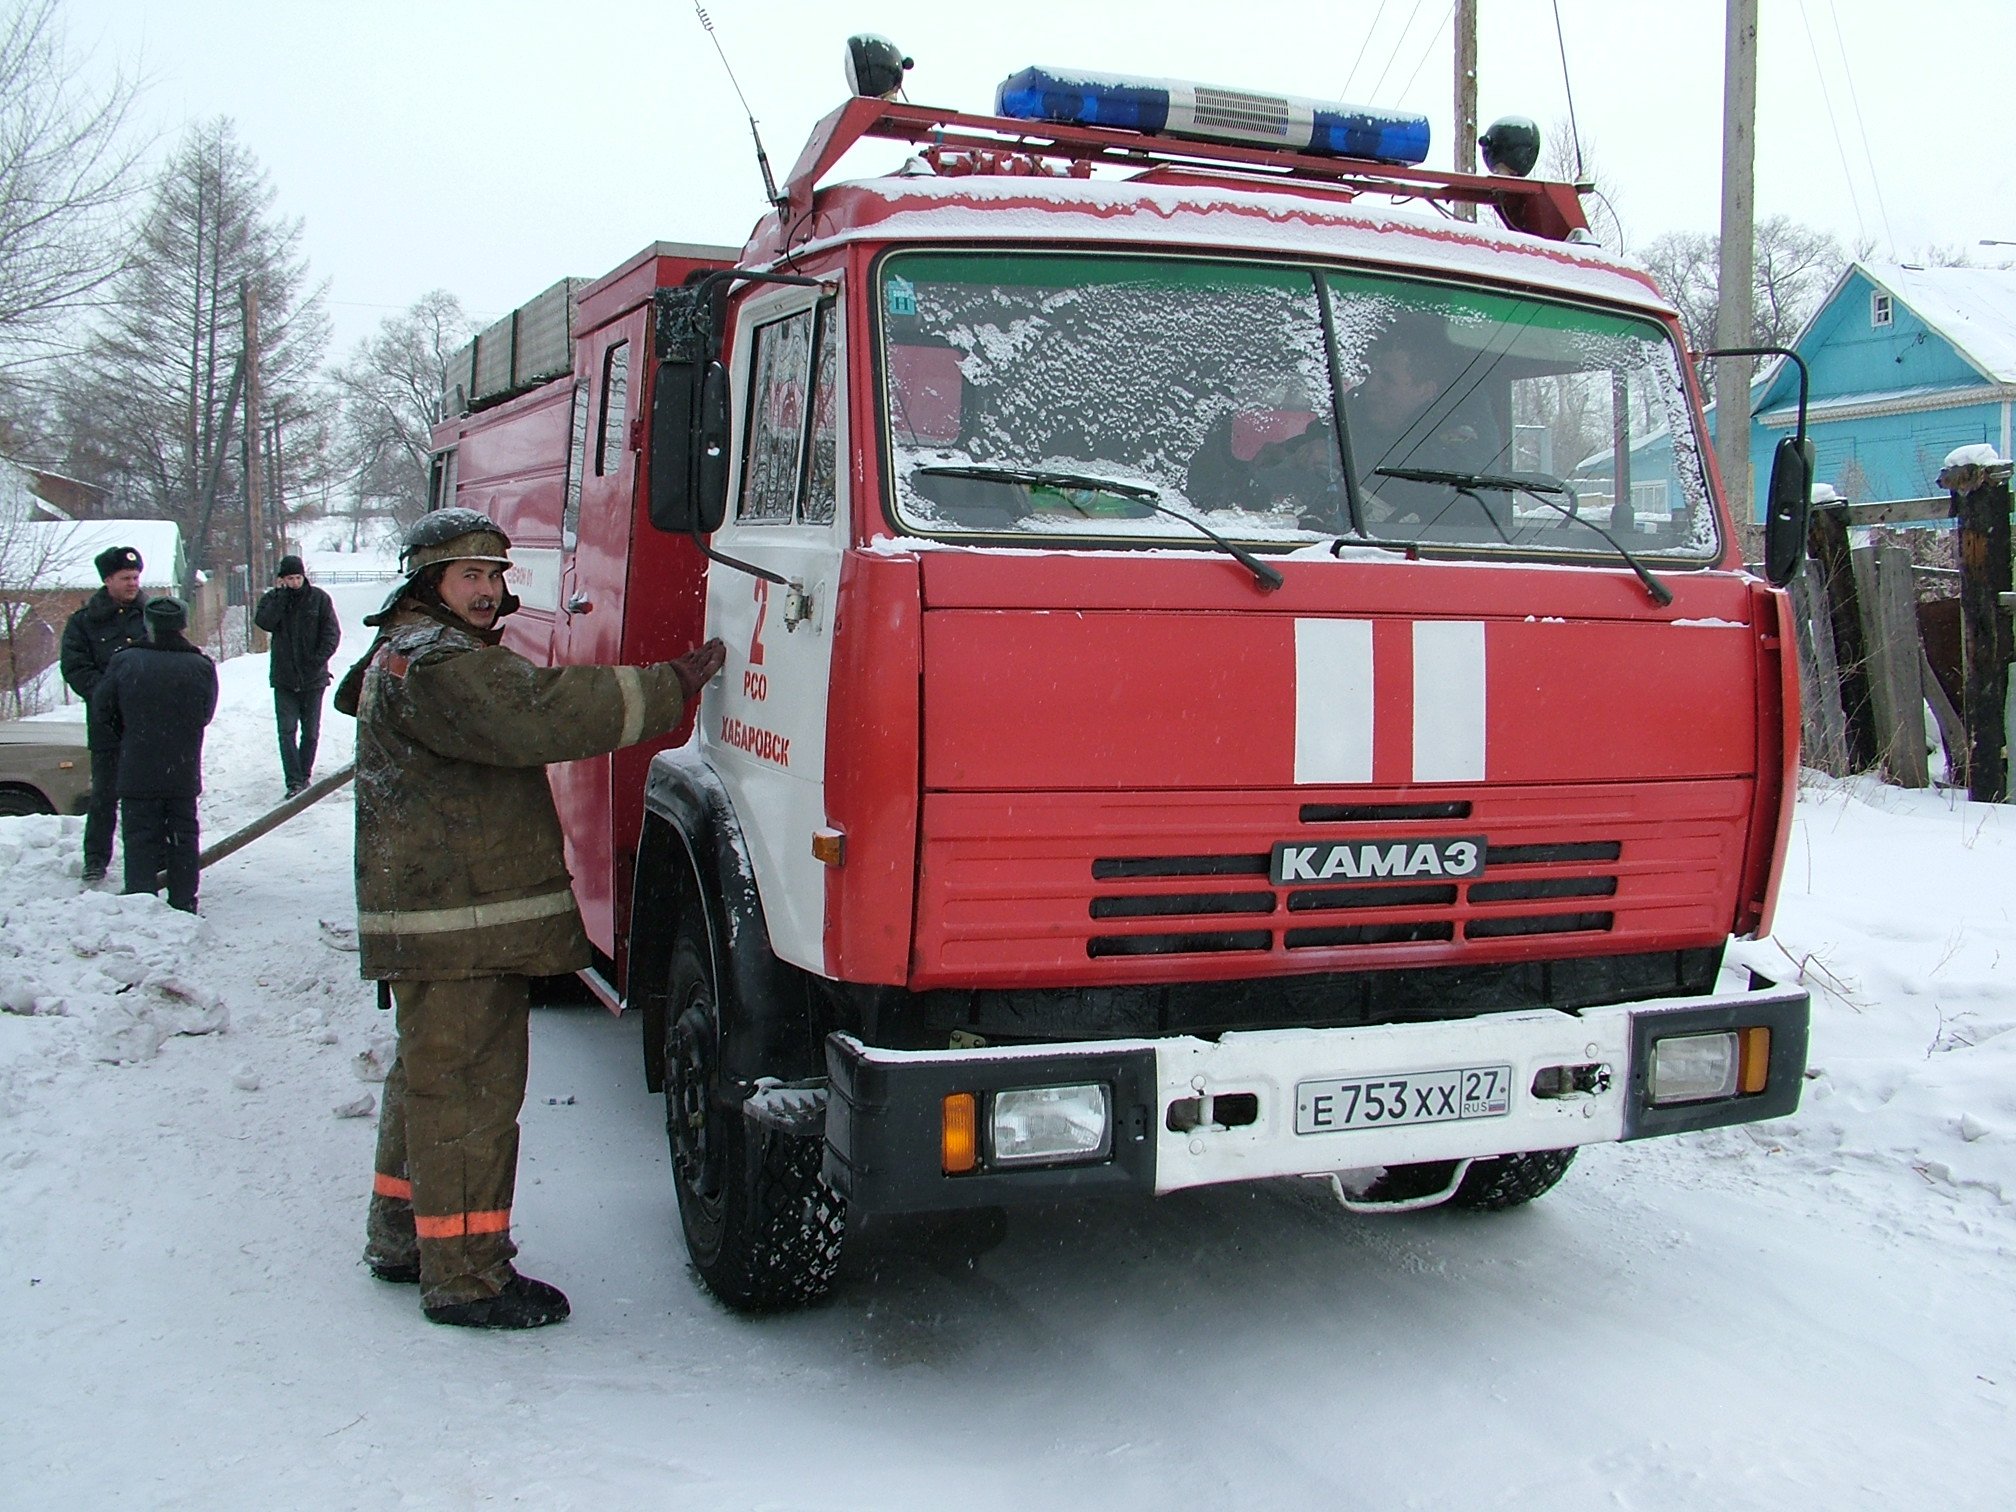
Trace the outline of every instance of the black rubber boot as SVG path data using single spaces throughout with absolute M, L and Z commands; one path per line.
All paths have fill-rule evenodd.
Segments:
M 372 1275 L 379 1281 L 400 1284 L 417 1284 L 420 1278 L 420 1268 L 418 1262 L 380 1262 L 367 1260 L 367 1265 Z
M 498 1295 L 477 1301 L 426 1307 L 422 1310 L 431 1323 L 486 1329 L 529 1329 L 560 1322 L 569 1317 L 570 1309 L 566 1297 L 557 1287 L 515 1274 Z

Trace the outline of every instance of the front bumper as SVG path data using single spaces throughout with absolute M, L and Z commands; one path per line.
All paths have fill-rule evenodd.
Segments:
M 885 1051 L 840 1033 L 827 1039 L 826 1176 L 858 1211 L 909 1211 L 954 1209 L 1124 1191 L 1157 1194 L 1201 1185 L 1557 1149 L 1759 1121 L 1796 1109 L 1805 1070 L 1810 1002 L 1805 989 L 1750 976 L 1747 988 L 1725 972 L 1727 990 L 1708 995 L 1564 1012 L 1545 1010 L 1376 1027 L 1228 1033 L 1213 1041 L 1188 1036 L 940 1051 Z M 954 1093 L 990 1094 L 1004 1089 L 1101 1082 L 1108 1088 L 1113 1124 L 1111 1155 L 1098 1163 L 946 1173 L 941 1168 L 940 1123 L 943 1098 Z M 1296 1088 L 1304 1083 L 1494 1065 L 1512 1067 L 1510 1109 L 1497 1116 L 1305 1134 L 1296 1132 Z M 1651 1045 L 1661 1037 L 1756 1027 L 1772 1031 L 1767 1076 L 1757 1092 L 1673 1106 L 1653 1106 L 1647 1088 Z M 1580 1068 L 1577 1089 L 1540 1094 L 1535 1079 L 1557 1067 Z

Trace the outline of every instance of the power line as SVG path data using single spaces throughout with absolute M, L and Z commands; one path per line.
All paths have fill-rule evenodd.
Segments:
M 1457 0 L 1451 0 L 1450 7 L 1443 20 L 1430 35 L 1413 72 L 1409 77 L 1407 84 L 1400 92 L 1399 98 L 1405 98 L 1425 65 L 1426 59 L 1438 41 L 1444 29 L 1453 17 Z
M 1835 113 L 1821 60 L 1811 26 L 1805 0 L 1799 0 L 1799 7 L 1824 104 L 1843 170 L 1846 185 L 1857 222 L 1859 237 L 1866 239 L 1867 231 Z M 1893 245 L 1892 254 L 1894 260 L 1895 250 Z
M 1836 43 L 1848 89 L 1865 158 L 1893 261 L 1897 260 L 1898 253 L 1881 188 L 1880 178 L 1873 160 L 1866 132 L 1866 124 L 1859 102 L 1859 98 L 1841 34 L 1837 10 L 1833 0 L 1829 0 L 1829 10 L 1834 29 Z
M 1415 0 L 1415 4 L 1395 42 L 1385 66 L 1382 70 L 1370 93 L 1369 100 L 1376 102 L 1380 97 L 1380 92 L 1389 73 L 1414 25 L 1425 0 Z
M 1389 0 L 1379 0 L 1379 4 L 1370 24 L 1362 36 L 1360 46 L 1350 71 L 1338 93 L 1339 103 L 1347 101 L 1350 87 L 1368 50 L 1371 39 L 1377 29 Z

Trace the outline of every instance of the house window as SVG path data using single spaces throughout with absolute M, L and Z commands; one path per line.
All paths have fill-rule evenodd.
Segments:
M 1876 328 L 1889 327 L 1892 323 L 1892 296 L 1886 292 L 1873 291 L 1871 295 L 1871 325 Z

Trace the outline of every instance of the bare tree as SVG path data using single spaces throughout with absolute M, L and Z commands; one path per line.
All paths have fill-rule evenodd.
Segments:
M 1578 139 L 1568 118 L 1556 118 L 1544 133 L 1538 177 L 1589 186 L 1581 196 L 1584 213 L 1589 222 L 1590 233 L 1598 243 L 1616 253 L 1625 250 L 1626 230 L 1615 202 L 1620 191 L 1601 164 L 1593 143 L 1586 138 Z
M 301 409 L 328 336 L 322 288 L 310 288 L 299 223 L 273 214 L 276 191 L 228 118 L 218 117 L 192 127 L 157 179 L 133 255 L 109 287 L 117 305 L 92 349 L 81 392 L 72 391 L 66 404 L 81 420 L 78 442 L 98 449 L 89 477 L 121 480 L 157 514 L 182 525 L 191 567 L 212 568 L 244 560 L 245 540 L 237 498 L 243 485 L 243 291 L 248 284 L 259 296 L 260 375 L 266 406 Z
M 1753 345 L 1788 345 L 1847 266 L 1849 256 L 1836 237 L 1779 215 L 1760 222 L 1756 228 Z M 1678 312 L 1690 352 L 1699 352 L 1714 345 L 1719 284 L 1719 236 L 1703 233 L 1675 232 L 1659 237 L 1646 248 L 1642 258 Z
M 68 318 L 96 303 L 125 260 L 115 217 L 139 184 L 137 166 L 144 147 L 128 130 L 138 81 L 121 72 L 97 89 L 83 81 L 81 65 L 67 50 L 60 19 L 60 0 L 17 0 L 0 11 L 0 367 L 48 355 Z
M 403 313 L 386 319 L 336 372 L 334 381 L 343 398 L 345 450 L 354 468 L 359 511 L 375 503 L 403 526 L 418 518 L 427 508 L 430 436 L 446 379 L 448 359 L 472 334 L 474 327 L 453 294 L 438 289 L 425 294 Z

